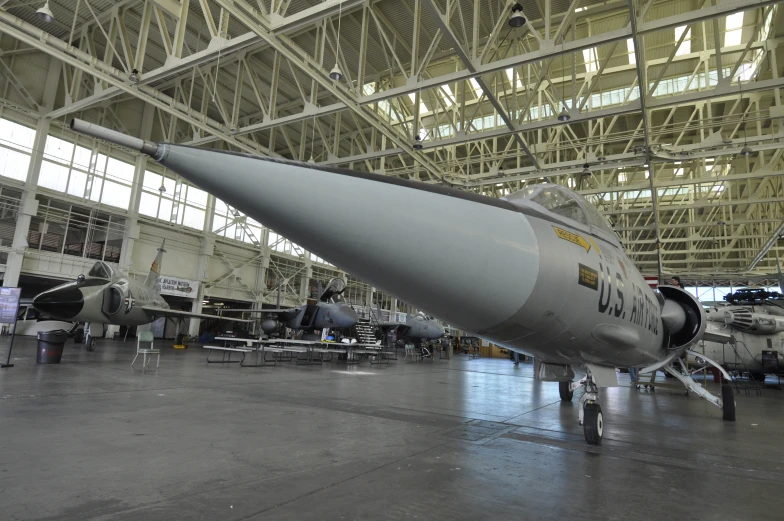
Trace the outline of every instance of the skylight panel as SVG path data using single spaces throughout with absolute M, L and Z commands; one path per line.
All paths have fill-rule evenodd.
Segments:
M 469 81 L 472 87 L 474 93 L 477 98 L 481 97 L 482 93 L 482 90 L 479 84 L 475 78 L 470 78 L 470 80 Z
M 689 29 L 687 30 L 687 26 L 680 26 L 675 28 L 675 32 L 674 36 L 676 44 L 685 30 L 687 32 L 684 40 L 681 45 L 676 52 L 676 56 L 684 55 L 691 53 L 691 30 Z
M 725 29 L 725 47 L 740 45 L 742 34 L 743 19 L 744 13 L 742 12 L 727 15 Z
M 456 103 L 455 98 L 449 85 L 444 85 L 440 87 L 439 93 L 447 108 L 455 104 Z
M 587 72 L 596 72 L 599 68 L 598 63 L 597 52 L 595 47 L 591 48 L 582 50 L 585 66 Z
M 634 42 L 633 39 L 629 38 L 626 42 L 627 49 L 628 53 L 629 63 L 632 64 L 636 64 L 636 59 Z
M 428 110 L 420 97 L 420 106 L 419 110 L 420 114 L 422 114 L 428 112 Z M 417 102 L 416 101 L 416 94 L 414 93 L 409 93 L 409 96 L 411 100 L 412 104 Z
M 514 70 L 513 68 L 509 68 L 505 70 L 510 85 L 513 84 L 514 76 Z M 523 84 L 518 74 L 517 82 L 516 82 L 518 90 L 523 88 Z

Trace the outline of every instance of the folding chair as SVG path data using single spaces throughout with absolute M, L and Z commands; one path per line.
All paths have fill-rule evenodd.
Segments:
M 157 355 L 157 361 L 156 368 L 159 368 L 160 358 L 160 349 L 155 349 L 153 346 L 154 337 L 152 331 L 142 331 L 137 333 L 137 353 L 131 365 L 133 366 L 139 354 L 143 354 L 143 367 L 147 367 L 148 363 L 147 359 L 147 355 L 150 355 L 150 360 L 152 359 L 152 355 Z M 149 342 L 149 347 L 145 348 L 141 347 L 142 342 L 146 343 Z

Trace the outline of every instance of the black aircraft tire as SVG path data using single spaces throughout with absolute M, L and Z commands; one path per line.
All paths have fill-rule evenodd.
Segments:
M 721 390 L 722 396 L 722 401 L 723 421 L 736 421 L 736 407 L 734 391 L 731 385 L 724 383 Z
M 566 382 L 559 382 L 559 391 L 560 397 L 562 401 L 567 401 L 571 402 L 573 398 L 574 391 L 570 388 L 572 382 L 568 381 Z
M 96 339 L 93 337 L 88 335 L 85 340 L 85 346 L 86 350 L 91 352 L 96 350 Z
M 585 438 L 588 444 L 593 445 L 600 445 L 602 440 L 603 432 L 603 417 L 600 405 L 597 403 L 590 403 L 585 405 L 584 414 L 584 420 L 583 425 Z

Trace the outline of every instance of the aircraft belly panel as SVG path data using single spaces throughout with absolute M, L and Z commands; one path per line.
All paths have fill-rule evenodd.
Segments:
M 411 302 L 446 322 L 466 330 L 477 330 L 496 325 L 501 317 L 510 317 L 521 307 L 531 293 L 539 270 L 538 244 L 525 215 L 508 209 L 489 205 L 479 205 L 465 199 L 444 197 L 432 192 L 350 176 L 328 175 L 320 171 L 282 163 L 267 162 L 236 155 L 219 155 L 198 149 L 167 146 L 167 154 L 160 162 L 175 171 L 188 171 L 190 180 L 218 197 L 232 200 L 237 208 L 339 267 L 402 300 Z M 303 188 L 319 194 L 318 198 L 302 198 Z M 233 176 L 218 175 L 228 168 Z M 395 215 L 395 222 L 390 222 L 389 215 Z M 439 217 L 433 221 L 434 209 Z

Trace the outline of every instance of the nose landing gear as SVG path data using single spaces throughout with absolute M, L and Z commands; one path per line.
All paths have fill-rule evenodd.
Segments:
M 584 392 L 579 401 L 579 406 L 578 417 L 579 425 L 583 426 L 584 434 L 587 443 L 593 445 L 600 445 L 603 437 L 603 416 L 600 404 L 598 402 L 598 386 L 589 372 L 586 377 L 577 382 L 559 382 L 559 394 L 562 401 L 572 401 L 575 389 L 583 386 Z
M 600 445 L 603 437 L 603 416 L 600 404 L 598 402 L 598 387 L 592 376 L 588 373 L 585 379 L 581 381 L 583 384 L 584 392 L 579 401 L 579 410 L 578 414 L 579 424 L 583 426 L 584 434 L 587 443 L 591 445 Z

